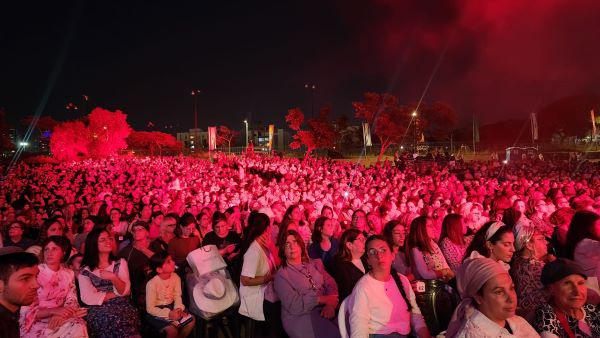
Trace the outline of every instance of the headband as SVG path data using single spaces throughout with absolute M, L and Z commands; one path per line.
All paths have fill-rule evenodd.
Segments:
M 499 230 L 499 228 L 505 225 L 503 222 L 499 221 L 492 223 L 491 225 L 486 232 L 486 241 L 489 241 L 491 237 L 493 237 L 495 233 Z

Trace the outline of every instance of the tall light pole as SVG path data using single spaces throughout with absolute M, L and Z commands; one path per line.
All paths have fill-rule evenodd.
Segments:
M 315 84 L 305 84 L 305 89 L 311 90 L 311 117 L 314 118 L 314 101 L 316 86 Z
M 416 136 L 418 124 L 418 114 L 416 110 L 414 111 L 413 111 L 411 115 L 414 121 L 413 136 L 413 147 L 415 154 L 417 149 L 416 142 Z
M 194 129 L 197 129 L 198 127 L 198 117 L 197 106 L 198 96 L 201 92 L 201 90 L 197 89 L 192 89 L 191 92 L 191 96 L 193 96 L 194 100 Z
M 248 123 L 247 119 L 243 119 L 245 120 L 243 121 L 245 125 L 245 137 L 246 141 L 245 144 L 247 149 L 248 147 Z

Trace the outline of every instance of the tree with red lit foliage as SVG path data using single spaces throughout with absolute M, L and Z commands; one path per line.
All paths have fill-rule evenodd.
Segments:
M 297 131 L 293 137 L 294 141 L 289 145 L 293 149 L 298 149 L 304 145 L 307 149 L 304 158 L 308 158 L 315 149 L 329 149 L 334 146 L 339 134 L 335 129 L 329 119 L 329 115 L 331 110 L 328 106 L 320 109 L 318 117 L 307 120 L 308 130 L 301 130 L 304 119 L 304 113 L 298 108 L 289 109 L 286 116 L 286 120 L 291 129 Z
M 132 130 L 126 120 L 127 115 L 118 110 L 114 112 L 97 107 L 88 116 L 88 130 L 91 137 L 91 141 L 89 151 L 90 156 L 98 158 L 106 157 L 115 155 L 121 150 L 127 148 L 127 144 L 126 139 Z
M 53 157 L 61 161 L 68 161 L 75 160 L 87 157 L 89 154 L 89 146 L 91 141 L 88 129 L 82 121 L 69 121 L 60 123 L 55 127 L 50 140 L 50 149 Z
M 448 104 L 443 102 L 435 102 L 431 105 L 421 104 L 418 109 L 418 126 L 420 132 L 424 132 L 427 137 L 437 141 L 444 141 L 448 140 L 456 127 L 458 120 L 456 111 Z M 414 106 L 410 108 L 410 111 L 414 111 L 417 109 L 415 104 Z
M 98 107 L 93 110 L 92 113 L 85 117 L 83 121 L 72 121 L 60 123 L 54 127 L 54 130 L 50 139 L 50 148 L 53 156 L 60 160 L 73 160 L 90 156 L 98 158 L 116 155 L 118 151 L 127 147 L 126 139 L 132 130 L 126 121 L 127 115 L 118 110 L 114 112 L 109 111 Z
M 381 144 L 378 159 L 379 162 L 389 146 L 401 142 L 405 134 L 406 129 L 410 120 L 410 108 L 406 107 L 400 106 L 397 98 L 389 93 L 381 94 L 370 92 L 364 93 L 364 102 L 352 102 L 356 117 L 363 120 L 369 124 L 374 135 L 376 135 Z
M 318 149 L 332 149 L 339 137 L 339 132 L 334 126 L 330 120 L 331 108 L 327 106 L 320 109 L 319 114 L 317 118 L 309 119 L 308 122 L 309 129 L 312 133 L 315 140 L 317 150 Z
M 217 132 L 217 137 L 216 142 L 217 146 L 221 146 L 226 144 L 228 147 L 228 151 L 230 152 L 231 145 L 236 136 L 240 133 L 239 132 L 234 130 L 229 129 L 227 126 L 222 125 L 218 127 Z
M 161 132 L 154 131 L 150 132 L 142 131 L 132 131 L 126 139 L 129 148 L 149 153 L 153 156 L 157 153 L 161 156 L 163 151 L 180 151 L 182 148 L 182 144 L 172 135 Z

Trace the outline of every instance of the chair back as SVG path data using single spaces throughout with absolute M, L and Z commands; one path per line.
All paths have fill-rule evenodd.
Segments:
M 341 338 L 349 338 L 351 333 L 350 326 L 350 321 L 349 314 L 352 307 L 352 303 L 351 299 L 352 295 L 350 295 L 344 299 L 340 305 L 338 315 L 338 327 L 340 332 Z

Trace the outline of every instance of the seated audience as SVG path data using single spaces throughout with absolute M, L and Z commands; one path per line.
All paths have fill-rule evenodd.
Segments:
M 20 221 L 14 221 L 9 224 L 8 229 L 8 236 L 5 237 L 3 241 L 3 246 L 6 247 L 15 246 L 25 250 L 36 243 L 31 239 L 24 237 L 25 224 Z
M 410 279 L 415 279 L 412 275 L 411 269 L 406 257 L 405 241 L 406 237 L 406 228 L 398 219 L 387 222 L 383 230 L 383 235 L 391 245 L 394 256 L 394 260 L 392 266 L 396 271 Z
M 177 271 L 184 271 L 187 265 L 186 256 L 192 251 L 200 247 L 201 243 L 199 237 L 194 236 L 193 234 L 195 227 L 195 220 L 191 217 L 182 217 L 176 227 L 174 232 L 176 237 L 171 240 L 168 245 L 168 254 L 172 257 L 175 262 L 177 267 Z
M 461 266 L 467 248 L 474 236 L 466 236 L 467 228 L 460 214 L 447 214 L 442 221 L 442 227 L 439 244 L 440 248 L 451 270 L 456 274 Z
M 449 267 L 438 245 L 431 238 L 431 219 L 426 216 L 419 216 L 411 222 L 406 248 L 411 264 L 411 268 L 416 278 L 429 280 L 438 279 L 448 281 L 454 277 L 454 273 Z
M 516 315 L 517 301 L 513 283 L 510 276 L 503 266 L 495 260 L 483 257 L 466 258 L 457 276 L 457 285 L 462 301 L 455 311 L 446 334 L 448 338 L 487 337 L 540 337 L 525 319 Z
M 310 258 L 315 259 L 321 259 L 321 260 L 328 271 L 331 271 L 331 263 L 333 258 L 338 251 L 339 247 L 339 241 L 333 237 L 334 229 L 334 225 L 332 220 L 323 216 L 321 216 L 315 221 L 314 228 L 312 235 L 312 242 L 308 248 L 308 254 Z
M 239 254 L 239 245 L 241 241 L 240 236 L 235 232 L 229 228 L 225 214 L 216 211 L 213 215 L 213 231 L 208 233 L 204 238 L 202 245 L 216 245 L 220 253 L 228 264 L 232 262 Z
M 367 260 L 371 268 L 370 272 L 361 278 L 355 286 L 348 302 L 350 322 L 350 334 L 352 338 L 367 337 L 402 337 L 414 334 L 421 338 L 430 336 L 428 329 L 416 303 L 415 296 L 408 280 L 405 276 L 399 274 L 390 268 L 394 257 L 389 243 L 381 236 L 376 235 L 369 237 L 366 244 Z
M 38 265 L 39 261 L 34 254 L 23 252 L 21 248 L 12 246 L 0 248 L 0 285 L 2 288 L 0 294 L 0 332 L 4 338 L 20 338 L 19 319 L 19 312 L 21 307 L 31 305 L 37 298 L 37 290 L 40 286 L 37 281 L 36 277 L 39 272 Z
M 149 249 L 155 253 L 160 252 L 168 253 L 168 243 L 175 237 L 175 230 L 177 225 L 178 219 L 176 214 L 171 213 L 164 216 L 162 221 L 160 225 L 160 231 L 159 236 L 152 241 L 149 246 Z
M 262 213 L 252 212 L 249 217 L 247 234 L 241 247 L 243 258 L 240 281 L 240 302 L 239 313 L 253 321 L 265 324 L 255 328 L 251 324 L 248 329 L 254 331 L 259 328 L 268 332 L 267 336 L 274 338 L 282 336 L 284 332 L 281 320 L 281 303 L 275 293 L 273 285 L 273 279 L 280 264 L 280 260 L 271 233 L 271 223 L 269 217 Z
M 571 259 L 579 264 L 587 276 L 600 279 L 600 216 L 596 213 L 584 210 L 576 212 L 573 217 L 567 235 L 566 258 Z
M 514 236 L 512 228 L 499 221 L 491 221 L 484 224 L 475 234 L 465 253 L 465 259 L 471 257 L 486 257 L 498 262 L 508 271 L 510 268 L 509 262 L 510 263 L 515 250 L 514 247 Z
M 351 228 L 344 231 L 341 237 L 340 248 L 333 260 L 332 271 L 332 275 L 335 280 L 338 287 L 339 296 L 342 301 L 349 295 L 360 278 L 362 278 L 367 271 L 367 267 L 362 258 L 365 252 L 365 238 L 363 233 L 357 229 Z
M 338 304 L 338 295 L 337 286 L 334 280 L 325 270 L 321 260 L 310 260 L 307 255 L 303 239 L 297 231 L 289 230 L 285 233 L 285 241 L 279 245 L 279 255 L 283 265 L 276 275 L 274 281 L 275 291 L 281 301 L 282 309 L 281 308 L 283 326 L 287 334 L 292 338 L 334 338 L 340 336 L 337 326 L 331 321 L 335 316 L 335 310 Z
M 149 263 L 153 277 L 147 283 L 145 287 L 145 309 L 147 314 L 146 319 L 147 323 L 156 331 L 165 334 L 167 338 L 177 337 L 186 338 L 194 328 L 195 322 L 192 316 L 189 320 L 185 320 L 188 315 L 182 300 L 182 295 L 181 280 L 175 272 L 175 263 L 171 257 L 165 252 L 160 252 L 151 256 Z
M 20 308 L 20 325 L 21 337 L 33 338 L 46 337 L 88 337 L 86 323 L 83 318 L 87 313 L 87 309 L 80 307 L 78 303 L 73 271 L 63 265 L 66 261 L 71 250 L 71 244 L 65 236 L 49 236 L 42 245 L 42 264 L 38 265 L 39 271 L 37 281 L 40 287 L 37 291 L 37 300 L 31 305 Z
M 543 287 L 540 281 L 541 272 L 548 258 L 548 243 L 542 231 L 531 224 L 519 228 L 515 233 L 515 244 L 516 254 L 511 266 L 510 273 L 514 283 L 518 301 L 517 313 L 527 318 L 541 304 L 547 302 L 547 297 Z
M 117 260 L 112 254 L 114 239 L 106 229 L 101 228 L 92 230 L 86 239 L 86 248 L 82 264 L 82 268 L 78 278 L 82 302 L 88 307 L 87 322 L 91 337 L 139 337 L 140 324 L 138 311 L 131 304 L 128 298 L 130 294 L 130 283 L 127 262 L 123 259 Z
M 560 258 L 545 265 L 541 274 L 541 282 L 547 289 L 550 295 L 550 302 L 541 304 L 537 309 L 535 317 L 535 328 L 544 338 L 573 337 L 600 337 L 600 313 L 595 305 L 587 303 L 587 288 L 585 284 L 586 274 L 578 264 L 569 260 Z
M 132 242 L 119 251 L 118 258 L 125 260 L 127 264 L 129 272 L 129 279 L 131 283 L 131 294 L 133 303 L 138 309 L 143 310 L 144 308 L 145 294 L 144 296 L 146 282 L 149 275 L 149 258 L 155 253 L 149 247 L 150 241 L 148 237 L 149 233 L 149 227 L 148 223 L 141 221 L 136 221 L 131 225 L 130 232 L 132 235 Z

